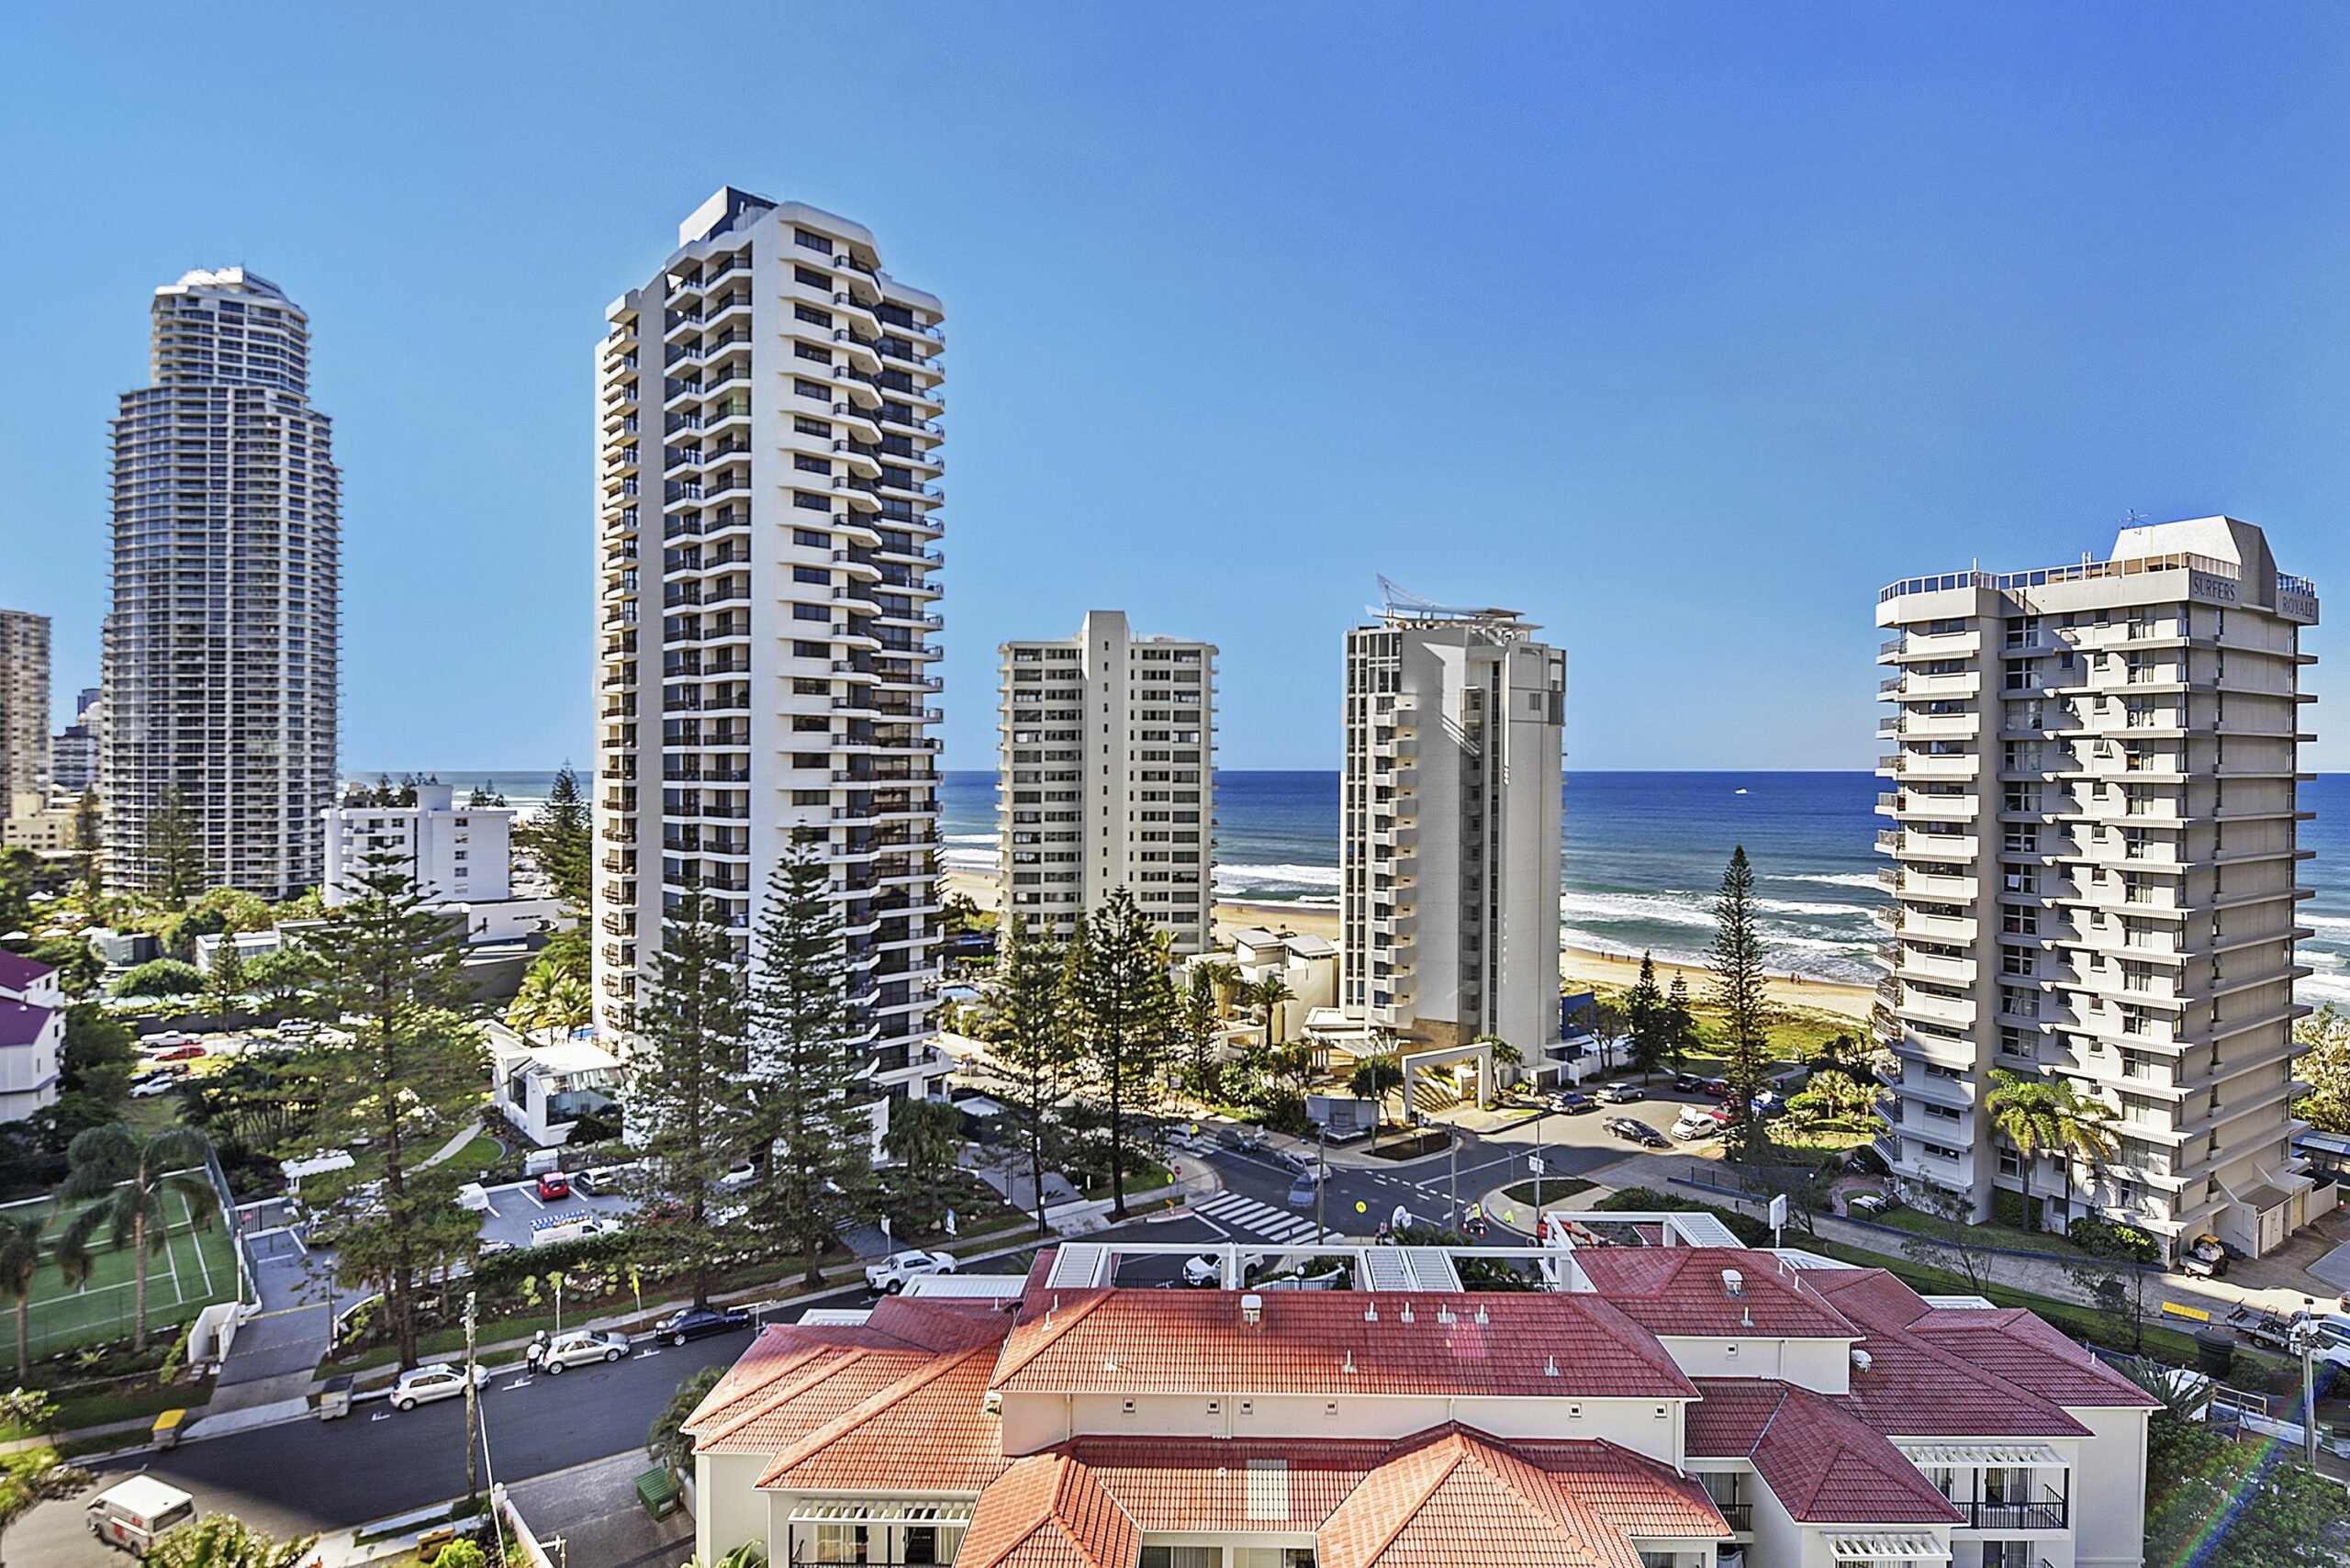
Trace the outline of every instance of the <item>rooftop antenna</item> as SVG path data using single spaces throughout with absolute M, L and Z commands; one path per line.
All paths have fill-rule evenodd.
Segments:
M 2124 528 L 2135 526 L 2150 520 L 2133 508 L 2126 510 L 2121 521 Z

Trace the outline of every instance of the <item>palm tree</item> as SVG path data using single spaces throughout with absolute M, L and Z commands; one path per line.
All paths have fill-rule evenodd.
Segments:
M 179 1194 L 193 1224 L 204 1227 L 218 1207 L 218 1196 L 205 1170 L 213 1153 L 210 1140 L 190 1128 L 173 1126 L 146 1137 L 124 1126 L 118 1124 L 84 1129 L 68 1148 L 69 1176 L 57 1192 L 62 1203 L 85 1204 L 66 1229 L 58 1248 L 59 1261 L 71 1280 L 87 1276 L 90 1238 L 104 1226 L 116 1248 L 129 1241 L 134 1253 L 134 1351 L 143 1352 L 146 1345 L 146 1284 L 149 1255 L 166 1246 L 171 1223 L 163 1203 L 167 1194 Z
M 681 1430 L 684 1424 L 714 1388 L 726 1369 L 712 1365 L 688 1376 L 678 1385 L 648 1430 L 646 1455 L 675 1476 L 682 1475 L 691 1465 L 694 1439 Z
M 1193 968 L 1205 975 L 1214 993 L 1219 1021 L 1228 1019 L 1243 984 L 1237 965 L 1221 959 L 1198 961 Z
M 2057 1084 L 2035 1075 L 2021 1075 L 1996 1067 L 1989 1072 L 1993 1086 L 1983 1102 L 1995 1129 L 2007 1137 L 2018 1151 L 2025 1229 L 2031 1229 L 2031 1175 L 2032 1163 L 2041 1152 L 2060 1149 L 2065 1144 Z
M 2061 1081 L 2053 1108 L 2065 1182 L 2065 1204 L 2070 1209 L 2076 1161 L 2088 1166 L 2092 1173 L 2115 1156 L 2120 1145 L 2110 1127 L 2119 1116 L 2114 1108 L 2094 1094 L 2081 1093 L 2071 1081 Z
M 1264 1009 L 1265 1047 L 1270 1053 L 1276 1045 L 1278 1009 L 1292 996 L 1283 976 L 1278 973 L 1269 973 L 1260 980 L 1246 989 L 1246 1001 Z
M 592 994 L 588 983 L 577 975 L 541 962 L 530 968 L 507 1012 L 506 1023 L 522 1032 L 545 1029 L 549 1043 L 588 1021 L 592 1014 Z
M 41 1257 L 40 1238 L 48 1215 L 23 1217 L 0 1215 L 0 1299 L 12 1300 L 16 1305 L 17 1376 L 20 1385 L 26 1377 L 28 1356 L 28 1316 L 30 1293 Z

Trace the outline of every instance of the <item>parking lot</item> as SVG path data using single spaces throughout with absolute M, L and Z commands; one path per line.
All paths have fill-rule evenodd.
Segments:
M 531 1247 L 536 1221 L 574 1215 L 590 1215 L 623 1217 L 638 1206 L 633 1199 L 610 1193 L 587 1194 L 575 1186 L 567 1198 L 542 1199 L 535 1178 L 484 1189 L 489 1206 L 482 1215 L 482 1238 L 520 1248 Z

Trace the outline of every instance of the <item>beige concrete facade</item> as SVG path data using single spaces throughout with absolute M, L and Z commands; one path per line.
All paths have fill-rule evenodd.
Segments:
M 716 900 L 746 951 L 770 870 L 799 833 L 812 834 L 830 868 L 854 969 L 855 1002 L 885 1092 L 922 1094 L 946 1067 L 934 1046 L 938 969 L 936 702 L 940 506 L 943 305 L 882 271 L 872 233 L 842 217 L 724 188 L 680 225 L 679 247 L 648 282 L 612 303 L 598 353 L 599 738 L 596 775 L 595 983 L 599 1019 L 614 1039 L 657 954 L 665 913 L 698 889 Z
M 2309 1180 L 2291 1150 L 2294 1042 L 2297 920 L 2300 770 L 2302 631 L 2319 617 L 2314 587 L 2279 572 L 2260 529 L 2225 518 L 2124 529 L 2109 560 L 2001 577 L 1973 571 L 1897 582 L 1881 595 L 1883 736 L 1896 748 L 1881 759 L 1888 929 L 1883 993 L 1896 1021 L 1884 1148 L 1898 1176 L 1964 1193 L 1983 1215 L 1996 1189 L 2030 1190 L 2052 1229 L 2086 1212 L 2129 1221 L 2179 1247 L 2207 1233 L 2257 1255 L 2305 1221 Z M 1983 1102 L 1991 1068 L 2065 1079 L 2116 1111 L 2117 1157 L 2093 1167 L 2041 1156 L 2030 1167 L 1987 1126 Z
M 1559 964 L 1564 654 L 1533 640 L 1535 628 L 1509 610 L 1450 610 L 1395 596 L 1380 620 L 1347 633 L 1342 817 L 1341 1008 L 1375 1028 L 1439 1046 L 1494 1034 L 1518 1047 L 1528 1071 L 1545 1069 L 1561 1038 Z
M 0 610 L 0 822 L 42 812 L 50 788 L 50 685 L 51 624 L 49 617 L 25 611 Z
M 1132 635 L 1123 611 L 1093 610 L 1074 638 L 1000 645 L 999 906 L 1064 939 L 1081 917 L 1120 886 L 1130 890 L 1143 913 L 1169 933 L 1177 956 L 1195 955 L 1213 946 L 1214 646 L 1200 641 Z

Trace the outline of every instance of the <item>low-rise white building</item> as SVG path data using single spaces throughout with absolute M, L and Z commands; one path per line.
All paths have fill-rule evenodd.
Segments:
M 358 880 L 376 857 L 390 856 L 433 902 L 496 902 L 510 898 L 512 808 L 459 805 L 451 786 L 431 783 L 417 785 L 415 805 L 340 804 L 324 812 L 326 879 L 323 886 L 323 901 L 331 907 L 358 895 Z
M 65 1025 L 65 998 L 54 968 L 0 950 L 0 1121 L 19 1121 L 55 1102 Z
M 492 1022 L 483 1027 L 492 1063 L 492 1107 L 512 1126 L 541 1148 L 565 1143 L 581 1116 L 610 1108 L 619 1095 L 627 1070 L 619 1058 L 591 1039 L 569 1038 L 549 1041 L 529 1038 L 504 1025 Z
M 767 1327 L 685 1424 L 695 1443 L 697 1549 L 704 1562 L 755 1541 L 773 1562 L 1028 1568 L 1888 1568 L 2136 1567 L 2142 1552 L 2149 1395 L 2036 1317 L 1968 1298 L 1922 1298 L 1892 1275 L 1805 1254 L 1705 1244 L 1727 1237 L 1705 1216 L 1639 1215 L 1652 1245 L 1577 1243 L 1561 1231 L 1541 1258 L 1545 1290 L 1465 1290 L 1451 1249 L 1350 1246 L 1354 1290 L 1163 1290 L 1117 1285 L 1118 1257 L 1174 1247 L 1073 1241 L 1040 1254 L 1017 1298 L 899 1296 L 860 1317 Z

